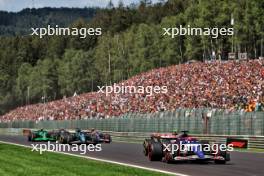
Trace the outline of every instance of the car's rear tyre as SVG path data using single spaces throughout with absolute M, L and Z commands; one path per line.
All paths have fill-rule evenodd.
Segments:
M 28 135 L 28 140 L 29 142 L 32 141 L 31 135 Z
M 221 156 L 225 159 L 223 160 L 215 160 L 215 164 L 226 164 L 227 159 L 229 160 L 231 159 L 227 158 L 227 154 L 228 153 L 224 151 L 220 151 L 219 156 Z M 229 158 L 229 155 L 228 156 Z
M 160 161 L 162 158 L 163 150 L 162 152 L 162 147 L 161 143 L 157 142 L 151 142 L 149 145 L 148 157 L 150 161 Z
M 28 140 L 29 141 L 34 142 L 34 140 L 36 137 L 37 136 L 33 133 L 31 133 L 30 135 L 29 133 Z
M 111 143 L 112 141 L 111 136 L 109 134 L 105 134 L 104 137 L 105 140 L 109 140 L 104 143 Z

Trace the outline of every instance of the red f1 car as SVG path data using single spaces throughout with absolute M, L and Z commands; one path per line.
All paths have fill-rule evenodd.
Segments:
M 156 133 L 151 135 L 150 139 L 145 139 L 143 144 L 144 150 L 143 149 L 144 154 L 148 157 L 150 161 L 163 161 L 169 163 L 173 161 L 184 161 L 182 160 L 192 161 L 196 160 L 201 161 L 213 161 L 217 164 L 224 164 L 228 161 L 230 161 L 230 153 L 226 150 L 220 150 L 219 144 L 210 145 L 208 141 L 202 141 L 188 135 L 188 131 L 183 131 L 179 134 L 175 133 Z

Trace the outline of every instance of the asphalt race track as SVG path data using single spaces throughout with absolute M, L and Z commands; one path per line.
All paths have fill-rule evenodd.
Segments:
M 189 175 L 194 176 L 264 176 L 264 154 L 262 153 L 234 152 L 231 153 L 231 161 L 224 165 L 217 165 L 213 163 L 196 163 L 184 162 L 171 164 L 167 164 L 162 162 L 151 162 L 143 155 L 142 150 L 142 145 L 138 144 L 130 143 L 126 143 L 114 142 L 110 144 L 102 144 L 102 152 L 91 152 L 87 154 L 87 156 L 119 162 L 130 164 L 137 165 L 145 167 L 152 168 Z M 22 136 L 10 136 L 0 135 L 0 141 L 10 142 L 25 145 L 30 145 L 26 138 Z

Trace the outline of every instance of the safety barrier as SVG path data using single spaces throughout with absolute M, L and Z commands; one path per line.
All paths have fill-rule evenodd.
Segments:
M 128 132 L 163 132 L 187 130 L 194 134 L 203 134 L 226 135 L 241 135 L 264 136 L 264 112 L 254 112 L 250 113 L 240 112 L 231 112 L 222 110 L 206 109 L 179 109 L 175 111 L 170 111 L 148 114 L 126 114 L 122 116 L 105 119 L 92 119 L 72 120 L 50 121 L 40 121 L 36 122 L 32 121 L 18 121 L 6 123 L 0 123 L 0 128 L 35 128 L 56 129 L 63 128 L 67 129 L 82 128 L 80 129 L 94 128 L 107 131 Z
M 234 135 L 206 135 L 192 134 L 192 136 L 196 137 L 201 140 L 207 140 L 213 142 L 221 143 L 225 143 L 227 138 L 243 139 L 248 141 L 248 148 L 253 149 L 264 149 L 264 136 L 254 136 Z M 109 131 L 106 133 L 108 133 L 112 136 L 115 141 L 127 141 L 139 143 L 142 143 L 144 139 L 149 138 L 152 133 L 148 133 L 132 132 L 113 132 Z
M 264 149 L 264 136 L 255 136 L 235 135 L 206 135 L 192 134 L 192 136 L 196 137 L 201 140 L 207 140 L 211 142 L 224 143 L 225 143 L 227 138 L 231 138 L 247 140 L 248 142 L 248 148 L 251 149 Z M 150 132 L 146 133 L 140 132 L 117 132 L 109 131 L 105 131 L 103 132 L 109 133 L 112 137 L 113 141 L 119 141 L 130 142 L 143 143 L 144 139 L 149 138 L 152 133 Z M 0 129 L 0 134 L 3 135 L 23 135 L 23 129 L 21 128 L 2 128 L 4 129 Z

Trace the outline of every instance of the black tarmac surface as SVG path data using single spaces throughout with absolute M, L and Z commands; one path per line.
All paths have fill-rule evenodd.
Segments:
M 197 163 L 183 162 L 171 164 L 167 164 L 160 161 L 154 162 L 149 161 L 147 157 L 144 156 L 142 151 L 143 147 L 139 144 L 118 142 L 114 142 L 110 144 L 102 144 L 102 151 L 98 152 L 90 152 L 86 154 L 87 156 L 119 162 L 141 166 L 145 167 L 158 169 L 183 174 L 194 176 L 264 176 L 264 153 L 233 152 L 231 152 L 231 161 L 224 165 L 217 165 L 212 162 L 208 163 Z M 0 141 L 15 143 L 25 145 L 30 145 L 31 143 L 27 141 L 26 137 L 20 136 L 10 136 L 0 135 Z M 78 154 L 77 152 L 73 154 Z

